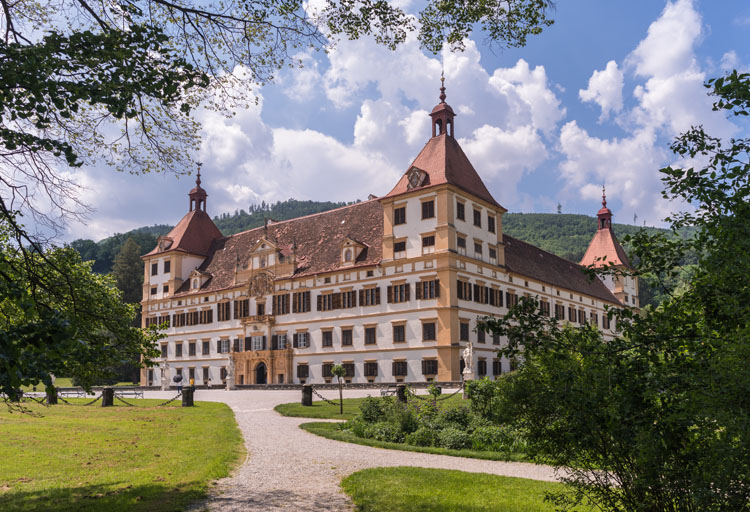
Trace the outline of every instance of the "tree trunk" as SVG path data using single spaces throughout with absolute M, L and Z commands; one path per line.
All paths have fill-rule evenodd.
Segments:
M 341 377 L 338 377 L 340 401 L 340 414 L 343 415 L 343 394 Z

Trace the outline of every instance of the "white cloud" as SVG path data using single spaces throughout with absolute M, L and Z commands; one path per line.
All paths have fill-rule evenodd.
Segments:
M 737 68 L 739 64 L 739 58 L 737 54 L 733 49 L 723 54 L 720 63 L 722 71 L 730 71 Z
M 603 71 L 594 71 L 589 80 L 587 89 L 583 89 L 579 90 L 579 96 L 583 102 L 595 102 L 601 109 L 600 122 L 608 118 L 611 112 L 617 113 L 622 110 L 623 106 L 622 92 L 624 79 L 622 72 L 615 61 L 610 60 Z

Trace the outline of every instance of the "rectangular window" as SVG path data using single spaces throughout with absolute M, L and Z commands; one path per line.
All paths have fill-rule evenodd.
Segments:
M 230 351 L 230 340 L 228 339 L 222 339 L 217 341 L 217 352 L 222 353 L 229 353 Z
M 429 254 L 434 253 L 435 239 L 434 234 L 429 236 L 424 236 L 422 239 L 422 254 Z
M 577 313 L 575 308 L 569 306 L 568 309 L 568 320 L 571 322 L 576 322 L 577 320 Z
M 342 329 L 341 332 L 342 346 L 352 346 L 353 344 L 353 333 L 352 329 Z
M 366 327 L 365 330 L 365 344 L 367 345 L 372 344 L 376 344 L 376 328 L 374 327 Z
M 405 258 L 406 256 L 406 243 L 405 241 L 402 241 L 394 243 L 394 258 L 397 259 Z
M 432 376 L 437 375 L 438 371 L 438 361 L 433 359 L 427 360 L 422 360 L 422 374 Z
M 489 292 L 489 303 L 491 306 L 502 307 L 503 305 L 503 294 L 502 290 L 493 288 Z
M 423 341 L 436 341 L 436 322 L 425 322 L 422 324 L 423 332 Z
M 464 237 L 458 236 L 457 239 L 457 252 L 461 255 L 466 255 L 466 238 Z
M 208 324 L 212 323 L 213 319 L 213 310 L 211 309 L 206 309 L 208 310 L 203 310 L 199 312 L 198 313 L 199 320 L 198 324 Z
M 361 306 L 380 305 L 380 287 L 374 287 L 372 288 L 366 288 L 359 291 L 359 301 Z
M 266 350 L 266 336 L 251 336 L 251 347 L 253 351 L 259 351 Z
M 257 304 L 256 305 L 256 312 L 258 316 L 264 316 L 265 314 L 265 303 L 259 303 Z
M 234 300 L 234 318 L 237 319 L 246 317 L 250 316 L 249 309 L 249 299 L 244 299 L 240 300 Z
M 467 300 L 472 300 L 472 287 L 470 283 L 459 279 L 457 282 L 457 295 L 458 299 Z
M 367 377 L 374 377 L 378 376 L 378 363 L 376 362 L 365 362 L 364 365 L 364 376 Z
M 592 312 L 590 316 L 590 323 L 593 325 L 598 326 L 598 314 L 594 312 Z
M 240 338 L 235 338 L 233 341 L 233 350 L 234 352 L 238 352 L 242 351 L 242 339 Z
M 352 363 L 343 363 L 342 366 L 344 367 L 345 373 L 345 378 L 351 378 L 355 376 L 355 365 Z
M 416 300 L 429 299 L 433 299 L 439 297 L 439 282 L 438 278 L 433 280 L 425 281 L 421 281 L 415 284 L 416 292 Z
M 296 292 L 293 294 L 292 309 L 292 313 L 302 313 L 311 311 L 311 291 L 304 291 L 302 292 Z
M 299 364 L 297 367 L 297 378 L 301 379 L 305 379 L 309 378 L 309 366 L 306 364 Z
M 393 343 L 400 342 L 405 342 L 405 325 L 401 324 L 402 325 L 393 325 Z
M 156 295 L 157 293 L 157 288 L 156 286 L 152 286 L 150 291 L 151 295 Z
M 477 373 L 479 376 L 483 376 L 487 375 L 487 361 L 481 358 L 478 362 L 477 369 Z
M 189 368 L 189 372 L 188 376 L 190 380 L 194 381 L 195 377 L 195 368 Z
M 408 366 L 406 361 L 394 361 L 392 364 L 392 373 L 394 377 L 402 377 L 407 376 L 408 372 Z
M 485 331 L 480 329 L 480 330 L 477 331 L 477 342 L 480 343 L 485 343 L 486 339 L 486 335 Z
M 325 347 L 331 347 L 333 346 L 333 342 L 332 331 L 328 330 L 330 331 L 322 331 L 322 346 Z
M 551 316 L 550 303 L 547 301 L 542 300 L 544 301 L 540 301 L 540 311 L 542 315 L 547 316 Z
M 422 219 L 428 219 L 434 217 L 434 201 L 426 201 L 422 202 Z
M 401 225 L 406 223 L 406 207 L 394 208 L 394 225 Z
M 399 303 L 408 302 L 410 299 L 410 285 L 407 283 L 401 283 L 403 284 L 393 285 L 387 287 L 387 303 Z
M 196 354 L 196 343 L 194 342 L 190 342 L 189 345 L 189 356 L 195 356 Z
M 217 304 L 217 313 L 218 321 L 226 321 L 231 320 L 231 311 L 230 302 L 227 301 Z
M 220 370 L 220 378 L 222 381 L 226 380 L 228 373 L 226 367 L 221 367 Z
M 341 307 L 347 309 L 356 307 L 357 305 L 356 295 L 355 291 L 351 290 L 350 291 L 342 292 L 340 293 L 341 301 Z
M 456 218 L 460 220 L 465 220 L 465 207 L 464 203 L 460 202 L 456 202 Z
M 333 364 L 331 363 L 324 363 L 322 366 L 322 376 L 325 378 L 332 378 L 332 372 Z
M 492 233 L 495 233 L 495 218 L 494 216 L 490 216 L 489 212 L 488 214 L 488 231 Z
M 489 248 L 489 259 L 491 264 L 497 264 L 497 250 L 494 248 Z
M 293 334 L 293 348 L 307 348 L 310 346 L 309 333 L 307 332 L 302 332 Z
M 502 373 L 502 365 L 500 360 L 498 359 L 493 359 L 493 375 L 501 375 Z
M 602 314 L 602 328 L 605 329 L 610 329 L 610 319 L 608 315 L 604 314 L 603 316 Z M 162 356 L 165 357 L 167 356 Z
M 564 320 L 565 316 L 565 310 L 563 305 L 559 304 L 555 304 L 555 318 L 558 320 Z
M 182 343 L 177 343 L 175 346 L 175 356 L 178 357 L 182 357 L 183 353 L 183 347 Z
M 460 341 L 469 341 L 469 323 L 467 322 L 461 322 L 460 325 Z
M 166 260 L 163 264 L 163 272 L 166 274 L 170 273 L 171 269 L 171 262 L 170 260 Z
M 480 242 L 475 242 L 474 245 L 475 258 L 480 259 L 482 258 L 482 243 Z
M 506 304 L 508 308 L 510 308 L 518 304 L 518 295 L 512 292 L 506 292 Z
M 205 367 L 201 370 L 203 370 L 203 379 L 204 383 L 208 383 L 210 379 L 210 375 L 209 373 L 210 369 L 207 367 Z
M 480 210 L 475 209 L 473 212 L 473 222 L 474 226 L 481 227 L 481 221 L 482 215 Z
M 494 335 L 493 336 L 493 345 L 500 345 L 500 336 L 496 334 Z
M 158 263 L 152 263 L 151 268 L 151 275 L 154 276 L 158 274 Z
M 210 342 L 208 341 L 203 341 L 202 344 L 202 355 L 210 355 Z
M 168 294 L 169 290 L 169 285 L 163 285 L 163 292 L 164 294 Z
M 338 293 L 326 293 L 317 296 L 317 311 L 329 311 L 341 308 L 341 295 Z
M 578 313 L 578 322 L 581 324 L 585 324 L 586 322 L 586 314 L 585 310 L 579 310 Z
M 276 295 L 272 296 L 272 314 L 275 315 L 289 314 L 289 295 L 287 292 L 286 294 Z
M 161 347 L 161 357 L 165 359 L 168 358 L 168 345 L 166 344 L 162 344 Z

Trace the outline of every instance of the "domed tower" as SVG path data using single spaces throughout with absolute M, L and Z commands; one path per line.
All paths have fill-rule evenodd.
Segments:
M 606 191 L 603 186 L 602 197 L 602 207 L 597 213 L 598 224 L 596 232 L 580 262 L 582 266 L 592 266 L 596 268 L 613 266 L 623 270 L 633 270 L 628 257 L 615 235 L 612 225 L 612 212 L 607 206 Z M 633 276 L 605 276 L 603 280 L 606 286 L 610 289 L 617 299 L 625 305 L 637 308 L 639 307 L 638 294 L 638 278 Z

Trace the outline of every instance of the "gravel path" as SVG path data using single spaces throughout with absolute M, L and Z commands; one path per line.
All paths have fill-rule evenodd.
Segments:
M 210 391 L 198 390 L 196 400 L 225 402 L 232 408 L 244 437 L 249 459 L 230 477 L 219 481 L 209 501 L 195 510 L 238 511 L 351 511 L 353 506 L 347 496 L 341 492 L 339 485 L 341 478 L 365 468 L 392 466 L 411 466 L 461 470 L 550 481 L 555 481 L 553 468 L 527 463 L 490 461 L 375 448 L 326 439 L 298 429 L 298 424 L 320 420 L 284 417 L 272 410 L 275 405 L 300 400 L 300 391 Z M 345 398 L 361 397 L 377 393 L 371 390 L 345 390 Z M 324 391 L 322 395 L 332 399 L 337 398 L 338 391 Z M 148 392 L 147 397 L 167 397 L 170 393 Z

